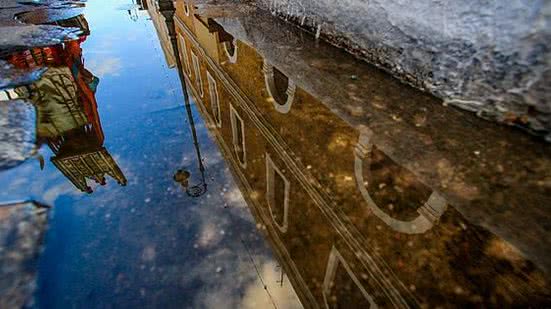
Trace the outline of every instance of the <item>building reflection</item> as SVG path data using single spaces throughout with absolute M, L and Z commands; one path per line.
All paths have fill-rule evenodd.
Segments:
M 169 36 L 168 30 L 163 16 L 159 11 L 159 0 L 141 0 L 142 7 L 146 10 L 150 17 L 153 23 L 156 30 L 159 41 L 164 54 L 166 63 L 169 68 L 173 68 L 176 64 L 175 61 L 174 54 Z
M 444 148 L 454 143 L 447 140 L 432 162 L 412 161 L 420 145 L 403 154 L 396 151 L 404 145 L 421 138 L 436 141 L 439 137 L 423 127 L 431 119 L 416 117 L 424 135 L 413 131 L 401 132 L 397 118 L 409 116 L 402 106 L 402 115 L 389 114 L 390 122 L 383 118 L 388 109 L 371 115 L 370 126 L 353 124 L 328 103 L 335 98 L 329 94 L 321 99 L 317 96 L 316 79 L 303 81 L 312 71 L 307 68 L 295 75 L 273 64 L 277 58 L 268 59 L 248 43 L 234 38 L 217 20 L 197 14 L 192 3 L 177 0 L 174 22 L 178 58 L 181 62 L 181 74 L 232 172 L 256 220 L 265 228 L 266 236 L 299 297 L 305 307 L 351 308 L 384 307 L 496 306 L 543 305 L 551 302 L 546 270 L 550 263 L 546 253 L 549 247 L 534 240 L 548 238 L 548 233 L 525 225 L 519 230 L 516 220 L 523 220 L 528 216 L 534 222 L 548 215 L 538 203 L 529 204 L 534 199 L 526 198 L 527 212 L 495 210 L 497 192 L 516 195 L 521 188 L 508 192 L 489 180 L 479 186 L 451 177 L 443 184 L 444 175 L 451 172 L 440 162 L 456 163 L 458 168 L 467 165 L 456 157 L 459 151 Z M 393 90 L 413 94 L 410 100 L 421 105 L 429 99 L 404 86 L 398 87 L 375 74 L 372 78 L 391 84 L 389 98 L 377 96 L 381 91 L 374 87 L 367 90 L 376 95 L 379 105 L 392 105 Z M 442 175 L 438 186 L 430 178 L 432 174 L 422 171 L 426 164 Z M 537 202 L 549 202 L 549 197 L 534 190 L 530 192 Z M 476 221 L 474 218 L 498 218 L 515 224 L 500 224 L 496 220 Z M 474 167 L 455 173 L 462 174 L 484 173 Z M 476 197 L 464 203 L 462 198 L 471 194 L 477 192 Z M 461 134 L 452 130 L 447 137 L 452 140 Z M 476 127 L 491 137 L 485 127 Z M 427 149 L 433 147 L 431 141 L 424 144 Z M 475 138 L 481 133 L 466 132 Z M 498 164 L 509 158 L 497 158 Z M 533 216 L 531 212 L 540 212 L 540 217 Z M 292 62 L 289 67 L 301 65 Z M 481 209 L 469 208 L 472 204 Z
M 103 145 L 104 138 L 95 95 L 99 79 L 86 69 L 83 61 L 81 44 L 85 41 L 90 31 L 83 15 L 78 15 L 67 19 L 56 21 L 57 25 L 68 27 L 80 27 L 82 34 L 79 39 L 52 46 L 28 49 L 11 55 L 6 60 L 16 67 L 23 69 L 27 68 L 31 69 L 43 67 L 47 68 L 41 79 L 32 84 L 5 91 L 4 95 L 9 99 L 24 99 L 30 101 L 36 107 L 37 119 L 37 132 L 38 140 L 47 144 L 55 155 L 51 158 L 51 162 L 81 191 L 89 193 L 93 191 L 87 181 L 93 181 L 101 185 L 106 185 L 106 175 L 112 176 L 120 185 L 126 185 L 127 180 L 115 161 Z

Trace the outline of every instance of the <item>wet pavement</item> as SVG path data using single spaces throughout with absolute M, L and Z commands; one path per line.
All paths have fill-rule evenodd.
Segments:
M 26 265 L 20 282 L 2 275 L 0 305 L 10 307 L 64 308 L 68 307 L 277 308 L 453 307 L 466 306 L 498 307 L 521 306 L 543 307 L 551 303 L 550 283 L 551 145 L 513 128 L 493 124 L 445 105 L 437 99 L 400 83 L 381 71 L 264 12 L 245 5 L 204 6 L 175 1 L 175 12 L 149 0 L 137 5 L 126 0 L 92 1 L 53 12 L 43 7 L 17 16 L 26 23 L 49 24 L 79 32 L 79 38 L 65 37 L 63 44 L 42 43 L 24 48 L 13 44 L 0 45 L 6 70 L 2 69 L 0 128 L 10 128 L 1 135 L 0 197 L 1 225 L 19 232 L 0 232 L 3 237 L 0 258 L 3 273 L 19 269 L 10 265 Z M 49 206 L 47 227 L 42 225 L 30 236 L 14 222 L 42 222 L 43 206 L 27 219 L 14 209 L 30 208 L 30 199 Z M 35 259 L 17 255 L 16 244 L 33 248 Z

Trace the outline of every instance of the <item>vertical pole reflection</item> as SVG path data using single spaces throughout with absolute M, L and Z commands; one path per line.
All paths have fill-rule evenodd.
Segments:
M 178 47 L 174 21 L 175 8 L 172 0 L 159 0 L 159 10 L 165 19 L 177 66 L 177 69 L 184 97 L 185 106 L 189 123 L 190 125 L 195 149 L 199 165 L 199 169 L 201 174 L 201 182 L 197 185 L 189 187 L 186 179 L 189 178 L 190 173 L 179 169 L 173 178 L 177 181 L 182 180 L 182 184 L 185 188 L 186 192 L 189 196 L 196 197 L 203 195 L 207 190 L 207 186 L 204 173 L 205 169 L 203 164 L 195 126 L 190 103 L 185 77 L 183 73 L 183 68 Z

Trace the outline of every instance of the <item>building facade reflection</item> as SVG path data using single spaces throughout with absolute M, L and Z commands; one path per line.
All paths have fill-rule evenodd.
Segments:
M 173 68 L 176 64 L 173 49 L 170 40 L 169 36 L 169 32 L 163 16 L 159 11 L 159 0 L 142 0 L 141 2 L 143 6 L 147 11 L 153 23 L 156 30 L 159 41 L 164 54 L 166 63 L 169 68 Z
M 454 305 L 467 306 L 499 306 L 548 304 L 550 300 L 549 284 L 542 269 L 541 257 L 524 255 L 508 240 L 479 225 L 472 223 L 448 201 L 442 193 L 420 180 L 417 174 L 395 161 L 371 129 L 365 126 L 352 126 L 337 115 L 318 98 L 299 86 L 296 82 L 246 43 L 235 39 L 215 20 L 196 13 L 193 3 L 176 1 L 175 26 L 182 72 L 192 94 L 257 221 L 263 228 L 287 275 L 305 307 L 353 308 L 380 307 L 430 307 Z
M 92 188 L 87 181 L 91 180 L 101 185 L 106 185 L 106 175 L 112 176 L 120 185 L 126 185 L 127 181 L 117 164 L 103 145 L 104 137 L 95 94 L 99 79 L 86 69 L 83 61 L 81 44 L 85 41 L 90 32 L 83 14 L 67 19 L 56 21 L 57 25 L 72 27 L 80 27 L 82 34 L 79 39 L 52 46 L 28 49 L 11 55 L 6 60 L 16 67 L 23 69 L 47 68 L 41 79 L 32 84 L 15 88 L 5 92 L 8 99 L 24 99 L 32 102 L 36 109 L 37 117 L 37 136 L 39 141 L 47 143 L 55 156 L 51 158 L 51 162 L 80 190 L 92 194 Z

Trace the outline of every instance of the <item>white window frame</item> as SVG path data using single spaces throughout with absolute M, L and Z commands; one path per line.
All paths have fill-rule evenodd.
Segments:
M 290 186 L 290 182 L 281 171 L 275 164 L 268 153 L 265 154 L 266 160 L 266 197 L 268 204 L 270 213 L 272 220 L 278 229 L 283 233 L 287 232 L 288 226 L 288 212 L 289 204 Z M 281 225 L 277 222 L 275 218 L 272 209 L 277 205 L 272 205 L 272 201 L 275 200 L 275 194 L 278 194 L 275 191 L 275 175 L 276 173 L 283 179 L 284 183 L 284 194 L 283 217 L 283 224 Z
M 245 144 L 246 146 L 245 137 L 245 124 L 243 120 L 234 107 L 230 103 L 230 118 L 232 130 L 232 139 L 234 150 L 238 160 L 242 168 L 246 168 L 246 149 Z M 238 139 L 237 138 L 237 134 L 241 134 L 242 140 L 242 145 L 241 145 L 243 152 L 243 158 L 240 158 L 237 146 Z M 241 123 L 241 132 L 237 132 L 237 122 L 236 124 L 237 118 Z
M 203 85 L 200 67 L 199 60 L 196 54 L 192 51 L 191 53 L 192 57 L 192 61 L 194 70 L 195 83 L 197 87 L 199 87 L 200 96 L 203 97 L 204 95 Z
M 207 82 L 209 91 L 209 95 L 211 107 L 216 126 L 220 128 L 222 127 L 221 111 L 218 92 L 217 89 L 217 83 L 213 76 L 211 74 L 209 70 L 207 70 Z
M 340 262 L 341 263 L 349 276 L 360 290 L 362 294 L 365 298 L 370 304 L 370 308 L 378 308 L 377 304 L 376 304 L 371 296 L 365 289 L 356 275 L 353 273 L 351 268 L 348 263 L 334 245 L 333 245 L 331 250 L 326 269 L 326 271 L 322 287 L 322 292 L 326 308 L 330 308 L 329 306 L 328 299 L 335 280 L 337 270 Z
M 189 5 L 186 3 L 184 3 L 184 12 L 186 16 L 190 16 L 190 12 Z
M 180 47 L 182 51 L 182 57 L 184 61 L 184 71 L 189 75 L 187 76 L 191 76 L 191 72 L 189 60 L 187 52 L 187 44 L 186 44 L 184 36 L 180 33 L 178 33 L 178 41 L 180 45 Z

